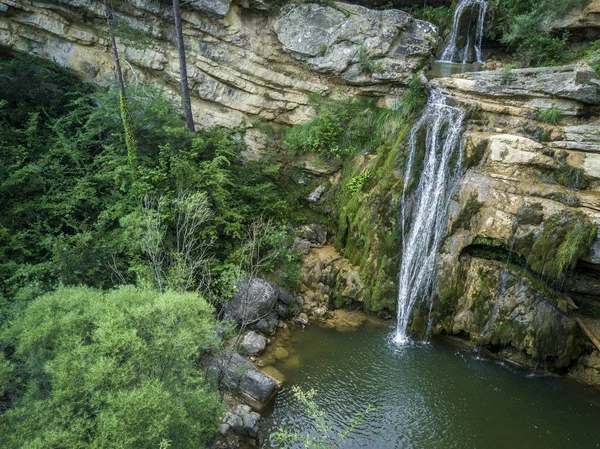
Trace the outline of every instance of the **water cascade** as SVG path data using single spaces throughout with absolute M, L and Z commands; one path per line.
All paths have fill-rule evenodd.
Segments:
M 454 14 L 452 27 L 447 45 L 440 58 L 442 61 L 451 62 L 459 62 L 465 64 L 473 61 L 470 50 L 474 48 L 474 62 L 483 63 L 484 61 L 481 48 L 482 44 L 483 32 L 485 18 L 488 7 L 488 0 L 460 0 Z M 477 25 L 474 36 L 470 28 L 472 22 L 471 17 L 468 18 L 466 34 L 466 41 L 462 48 L 458 47 L 459 28 L 463 21 L 461 20 L 467 9 L 470 16 L 477 5 L 478 9 Z
M 440 92 L 432 90 L 421 119 L 413 126 L 409 139 L 409 155 L 405 175 L 405 183 L 400 207 L 403 244 L 399 280 L 397 327 L 394 339 L 400 345 L 408 340 L 407 329 L 414 306 L 420 301 L 427 301 L 431 308 L 435 286 L 437 254 L 447 231 L 448 209 L 450 199 L 456 191 L 461 171 L 463 154 L 462 147 L 463 125 L 466 113 L 460 109 L 450 105 L 447 98 Z

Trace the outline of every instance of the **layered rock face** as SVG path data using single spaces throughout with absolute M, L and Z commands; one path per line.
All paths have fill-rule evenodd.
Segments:
M 313 112 L 308 106 L 308 94 L 370 95 L 395 97 L 430 56 L 435 45 L 435 27 L 399 11 L 372 11 L 360 6 L 334 3 L 329 6 L 305 4 L 287 6 L 277 15 L 256 8 L 266 8 L 264 2 L 232 3 L 227 0 L 196 0 L 184 4 L 182 11 L 193 111 L 199 124 L 206 127 L 214 125 L 238 126 L 256 119 L 292 124 L 307 120 Z M 53 0 L 46 2 L 23 0 L 2 0 L 0 11 L 0 45 L 15 50 L 37 54 L 72 69 L 94 83 L 107 83 L 114 78 L 114 65 L 107 36 L 102 2 L 91 0 Z M 130 82 L 166 81 L 172 93 L 178 92 L 178 63 L 170 1 L 153 0 L 113 1 L 116 19 L 125 20 L 135 29 L 144 31 L 151 39 L 151 44 L 139 50 L 126 40 L 118 40 L 125 75 Z
M 595 235 L 595 228 L 600 222 L 600 120 L 597 114 L 600 103 L 600 79 L 586 66 L 514 70 L 509 73 L 481 72 L 434 80 L 433 85 L 472 113 L 465 136 L 465 157 L 468 168 L 462 179 L 456 202 L 451 206 L 450 231 L 443 250 L 436 307 L 440 317 L 437 330 L 466 336 L 482 344 L 517 349 L 537 361 L 546 361 L 555 368 L 568 366 L 583 350 L 574 317 L 577 313 L 600 306 L 600 242 Z M 584 257 L 569 275 L 562 277 L 561 270 L 570 263 L 564 256 L 576 254 Z

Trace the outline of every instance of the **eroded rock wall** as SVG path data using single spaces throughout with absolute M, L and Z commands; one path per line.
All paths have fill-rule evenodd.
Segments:
M 599 258 L 600 240 L 594 237 L 600 218 L 600 80 L 592 70 L 583 65 L 563 67 L 475 73 L 434 80 L 432 84 L 471 112 L 465 136 L 465 157 L 468 169 L 462 179 L 456 200 L 451 206 L 449 234 L 442 252 L 436 303 L 437 331 L 466 336 L 483 344 L 520 351 L 536 363 L 545 360 L 556 368 L 564 367 L 587 350 L 573 318 L 582 304 L 600 305 Z M 575 230 L 581 231 L 582 260 L 564 278 L 558 273 L 559 245 L 566 249 Z M 482 250 L 472 256 L 470 249 Z M 487 251 L 494 256 L 486 259 Z
M 413 74 L 422 68 L 431 55 L 436 43 L 435 27 L 399 11 L 373 11 L 360 6 L 336 3 L 326 6 L 311 4 L 289 5 L 277 15 L 251 7 L 260 7 L 260 2 L 232 3 L 228 0 L 197 0 L 185 3 L 182 11 L 193 111 L 199 125 L 206 127 L 214 125 L 238 126 L 256 119 L 291 124 L 305 121 L 313 115 L 308 103 L 308 94 L 358 95 L 363 94 L 394 98 L 401 93 Z M 28 0 L 2 0 L 0 11 L 0 45 L 14 50 L 36 54 L 72 69 L 88 80 L 102 84 L 114 79 L 113 61 L 108 41 L 102 2 L 90 0 L 52 0 L 44 2 Z M 116 18 L 124 20 L 136 29 L 143 30 L 152 40 L 140 50 L 126 40 L 119 40 L 125 74 L 130 82 L 165 81 L 173 94 L 178 92 L 178 63 L 170 2 L 162 0 L 113 1 Z

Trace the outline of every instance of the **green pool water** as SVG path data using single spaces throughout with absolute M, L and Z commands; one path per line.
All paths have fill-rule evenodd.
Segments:
M 317 389 L 316 399 L 335 429 L 342 430 L 354 414 L 364 410 L 368 404 L 376 406 L 376 411 L 367 415 L 366 422 L 339 447 L 347 448 L 498 449 L 521 448 L 534 449 L 569 448 L 580 449 L 600 447 L 600 396 L 596 389 L 589 389 L 563 378 L 535 375 L 498 362 L 480 358 L 475 350 L 458 347 L 444 338 L 428 344 L 415 344 L 399 348 L 390 342 L 391 328 L 381 325 L 367 324 L 352 332 L 341 332 L 312 324 L 303 330 L 298 328 L 291 333 L 290 358 L 275 365 L 286 377 L 284 385 L 263 420 L 263 434 L 267 435 L 281 427 L 302 433 L 313 431 L 313 426 L 291 391 L 291 386 L 296 385 L 304 390 Z M 262 447 L 270 447 L 266 440 Z

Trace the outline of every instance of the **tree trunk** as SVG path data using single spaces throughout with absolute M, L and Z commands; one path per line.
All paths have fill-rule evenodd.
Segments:
M 136 177 L 139 163 L 138 159 L 137 142 L 136 142 L 130 118 L 122 70 L 117 46 L 113 31 L 112 12 L 108 5 L 108 1 L 104 0 L 104 6 L 110 40 L 112 48 L 120 94 L 120 112 L 123 124 L 125 136 L 125 142 L 131 169 Z
M 181 17 L 179 0 L 173 0 L 173 9 L 179 59 L 179 64 L 181 87 L 182 97 L 186 123 L 187 128 L 193 132 L 195 129 L 191 106 L 191 101 L 190 97 L 187 73 L 185 50 L 183 37 Z

